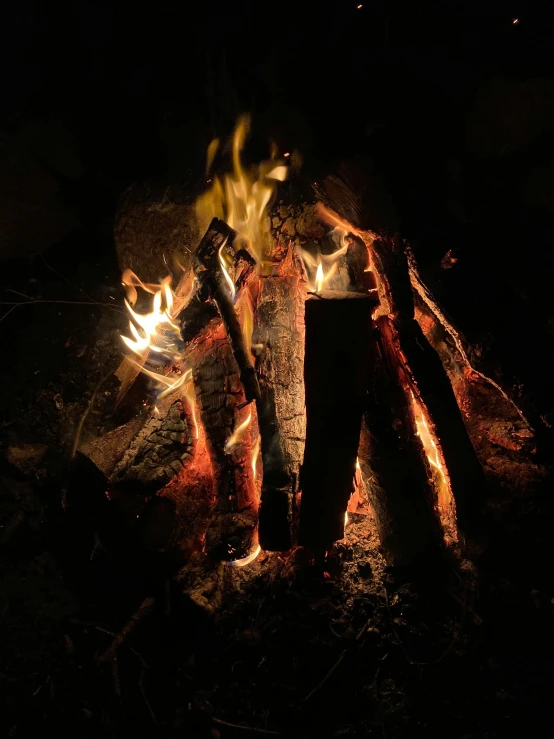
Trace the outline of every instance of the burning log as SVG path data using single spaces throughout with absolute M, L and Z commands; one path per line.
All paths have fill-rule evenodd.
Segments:
M 115 467 L 110 477 L 110 490 L 116 493 L 128 489 L 138 496 L 153 495 L 179 474 L 194 454 L 195 444 L 194 426 L 186 403 L 177 392 L 158 403 L 154 412 L 131 442 L 122 458 Z
M 244 399 L 236 363 L 222 324 L 216 319 L 197 341 L 192 358 L 194 383 L 200 407 L 202 424 L 206 433 L 207 445 L 214 477 L 216 500 L 206 538 L 206 551 L 215 558 L 227 560 L 241 559 L 253 549 L 257 517 L 256 492 L 253 483 L 250 464 L 250 428 L 245 427 L 240 439 L 236 438 L 236 444 L 231 443 L 235 423 L 236 411 Z
M 232 302 L 231 289 L 234 293 L 234 285 L 220 264 L 221 250 L 226 246 L 231 246 L 230 242 L 236 237 L 236 232 L 220 219 L 214 217 L 198 248 L 195 256 L 200 275 L 218 309 L 237 363 L 240 373 L 240 377 L 247 401 L 252 402 L 260 397 L 260 391 L 254 367 L 250 356 L 246 349 L 243 334 Z
M 288 249 L 273 274 L 261 276 L 256 308 L 253 342 L 264 347 L 256 363 L 261 394 L 257 407 L 263 465 L 263 476 L 259 514 L 259 538 L 262 548 L 271 551 L 285 551 L 291 548 L 291 512 L 293 496 L 297 491 L 305 432 L 303 371 L 304 329 L 303 305 L 305 297 L 301 277 L 301 267 L 292 250 Z
M 364 416 L 360 454 L 360 462 L 363 474 L 370 482 L 367 486 L 368 494 L 375 516 L 381 543 L 387 560 L 391 565 L 405 567 L 436 562 L 442 543 L 440 523 L 434 511 L 434 493 L 430 473 L 418 434 L 413 404 L 410 398 L 410 379 L 399 357 L 398 335 L 391 320 L 385 315 L 378 319 L 371 348 L 372 353 L 367 411 Z
M 371 316 L 374 300 L 367 295 L 347 292 L 324 291 L 310 297 L 305 304 L 306 331 L 304 376 L 306 401 L 307 431 L 300 485 L 302 492 L 299 531 L 299 544 L 321 551 L 344 536 L 345 517 L 349 498 L 354 490 L 354 481 L 362 418 L 365 407 L 370 366 Z
M 414 316 L 414 303 L 404 246 L 397 238 L 394 243 L 377 240 L 372 243 L 371 248 L 383 295 L 397 335 L 396 343 L 398 356 L 410 381 L 411 390 L 427 412 L 443 456 L 456 506 L 458 524 L 461 531 L 469 535 L 478 525 L 478 513 L 484 494 L 484 475 L 466 430 L 452 387 L 438 355 L 428 342 Z

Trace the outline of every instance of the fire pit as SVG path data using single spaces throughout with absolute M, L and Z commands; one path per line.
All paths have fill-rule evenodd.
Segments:
M 377 530 L 382 554 L 389 565 L 432 571 L 442 568 L 447 548 L 469 552 L 480 544 L 480 510 L 484 496 L 484 475 L 464 421 L 468 379 L 476 374 L 456 332 L 423 283 L 410 248 L 398 237 L 383 236 L 356 226 L 356 197 L 345 182 L 332 176 L 314 186 L 312 202 L 286 203 L 279 193 L 279 182 L 288 178 L 290 157 L 276 157 L 248 170 L 240 160 L 249 122 L 242 118 L 231 141 L 232 172 L 208 179 L 209 189 L 195 202 L 198 242 L 162 252 L 164 265 L 172 262 L 177 273 L 151 283 L 153 268 L 144 277 L 131 270 L 128 253 L 123 278 L 130 318 L 128 334 L 122 337 L 127 353 L 117 373 L 121 381 L 118 404 L 130 420 L 82 449 L 106 476 L 107 496 L 139 519 L 164 500 L 175 513 L 168 537 L 160 546 L 177 556 L 189 593 L 205 606 L 219 565 L 242 567 L 276 552 L 287 557 L 300 545 L 306 561 L 323 564 L 330 549 L 344 539 L 349 516 Z M 219 145 L 215 141 L 208 151 L 208 172 Z M 518 407 L 523 433 L 533 436 Z M 490 387 L 512 401 L 492 379 Z M 436 340 L 439 331 L 450 338 L 448 350 L 444 338 Z

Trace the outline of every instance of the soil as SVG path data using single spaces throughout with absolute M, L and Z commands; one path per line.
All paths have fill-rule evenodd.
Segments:
M 184 567 L 159 545 L 174 509 L 158 502 L 132 525 L 104 495 L 103 480 L 72 448 L 115 428 L 114 407 L 117 382 L 112 373 L 120 362 L 119 334 L 125 327 L 118 267 L 110 249 L 68 243 L 40 256 L 9 265 L 4 271 L 3 301 L 33 301 L 18 307 L 4 304 L 0 327 L 4 358 L 0 388 L 0 502 L 1 532 L 0 643 L 1 729 L 3 736 L 114 737 L 239 737 L 258 736 L 311 737 L 373 736 L 382 738 L 552 736 L 551 684 L 554 677 L 554 585 L 551 564 L 552 469 L 535 462 L 532 442 L 516 443 L 518 428 L 490 390 L 474 382 L 468 402 L 475 411 L 471 431 L 489 480 L 483 543 L 472 564 L 453 550 L 445 570 L 418 574 L 389 571 L 382 559 L 372 517 L 353 512 L 345 537 L 319 567 L 303 559 L 302 552 L 262 557 L 243 569 L 213 563 L 200 556 Z M 153 608 L 141 618 L 117 650 L 117 660 L 98 660 L 146 598 L 155 598 Z

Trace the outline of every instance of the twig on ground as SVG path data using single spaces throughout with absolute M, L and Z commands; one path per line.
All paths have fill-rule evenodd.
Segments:
M 118 648 L 123 644 L 135 627 L 145 616 L 151 612 L 155 604 L 155 599 L 151 597 L 145 599 L 138 609 L 133 615 L 123 628 L 114 638 L 110 646 L 97 660 L 98 663 L 103 663 L 115 658 Z
M 281 732 L 246 726 L 225 721 L 212 716 L 212 721 L 217 724 L 229 728 L 246 732 L 269 736 L 282 736 Z

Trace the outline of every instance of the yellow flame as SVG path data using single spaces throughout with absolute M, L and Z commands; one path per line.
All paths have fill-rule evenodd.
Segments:
M 155 285 L 144 283 L 130 270 L 126 270 L 122 276 L 122 280 L 127 292 L 128 299 L 124 301 L 131 318 L 129 322 L 129 330 L 133 337 L 121 336 L 122 340 L 129 349 L 143 359 L 149 351 L 164 353 L 176 358 L 178 355 L 171 335 L 178 334 L 179 328 L 172 314 L 174 302 L 174 296 L 170 286 L 172 277 L 168 276 L 159 284 Z M 138 299 L 137 286 L 153 295 L 151 312 L 143 314 L 136 312 L 132 307 Z
M 260 544 L 257 546 L 250 555 L 241 559 L 233 560 L 226 563 L 228 566 L 241 567 L 249 564 L 255 560 L 258 556 L 261 550 Z
M 267 228 L 266 220 L 267 208 L 276 190 L 276 181 L 286 180 L 288 168 L 273 156 L 268 160 L 254 167 L 246 169 L 241 160 L 241 154 L 250 126 L 249 116 L 242 116 L 238 121 L 232 139 L 232 157 L 233 169 L 232 173 L 214 177 L 211 188 L 198 199 L 196 205 L 197 216 L 201 230 L 205 230 L 213 217 L 221 218 L 237 231 L 239 237 L 257 260 L 262 261 Z M 212 164 L 219 143 L 212 142 L 208 148 L 208 167 Z
M 320 260 L 317 267 L 315 280 L 316 286 L 316 291 L 321 292 L 324 282 L 324 277 L 323 268 Z
M 245 421 L 240 424 L 233 432 L 229 438 L 225 443 L 224 448 L 225 453 L 229 453 L 234 446 L 241 441 L 244 434 L 250 423 L 252 415 L 251 410 L 245 420 Z
M 260 437 L 258 437 L 255 442 L 253 446 L 252 451 L 251 463 L 253 475 L 253 479 L 256 480 L 257 476 L 257 461 L 259 453 L 260 447 Z
M 252 339 L 254 324 L 254 313 L 250 294 L 248 289 L 241 294 L 237 306 L 240 312 L 240 322 L 246 350 L 249 355 L 252 349 Z
M 218 254 L 219 260 L 222 270 L 225 279 L 229 288 L 231 295 L 232 299 L 234 300 L 236 292 L 234 283 L 228 271 L 227 266 L 225 259 L 223 255 L 223 250 L 225 246 L 225 242 L 220 248 Z
M 428 424 L 423 407 L 415 398 L 412 393 L 412 397 L 417 433 L 422 443 L 426 455 L 430 465 L 439 472 L 440 485 L 438 495 L 439 504 L 444 506 L 448 505 L 450 498 L 449 484 L 440 456 L 438 448 Z
M 344 229 L 335 226 L 334 230 L 340 234 L 340 240 L 341 246 L 332 253 L 327 255 L 318 254 L 316 259 L 311 253 L 304 249 L 300 248 L 300 254 L 308 275 L 313 275 L 310 279 L 310 289 L 319 293 L 337 272 L 338 268 L 337 262 L 338 258 L 346 253 L 348 249 L 348 243 L 346 239 L 347 233 Z

